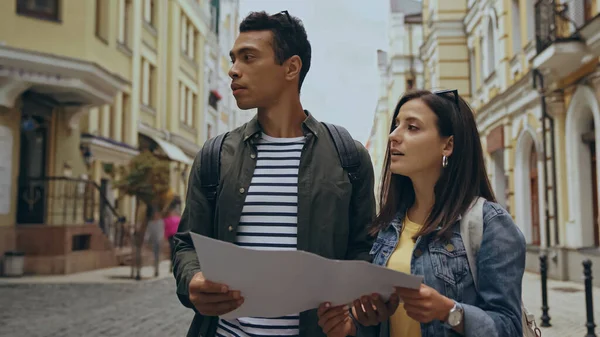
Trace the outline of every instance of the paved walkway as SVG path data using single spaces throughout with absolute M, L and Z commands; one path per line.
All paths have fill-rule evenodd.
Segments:
M 175 295 L 175 283 L 168 269 L 169 265 L 166 261 L 161 264 L 161 276 L 153 279 L 153 268 L 145 267 L 142 272 L 143 281 L 128 280 L 130 270 L 127 266 L 65 276 L 37 277 L 27 277 L 15 279 L 0 278 L 0 336 L 21 337 L 99 337 L 103 336 L 120 337 L 151 337 L 184 336 L 193 317 L 192 312 L 180 305 Z M 552 327 L 542 329 L 542 337 L 584 337 L 587 331 L 585 327 L 586 318 L 583 285 L 571 282 L 559 282 L 550 280 L 548 284 L 550 313 Z M 539 326 L 541 313 L 541 288 L 538 274 L 526 273 L 524 280 L 524 300 L 526 305 L 535 315 Z M 600 321 L 600 288 L 594 288 L 596 322 Z M 600 329 L 596 333 L 600 337 Z
M 101 283 L 105 284 L 116 283 L 124 283 L 135 284 L 141 282 L 131 278 L 131 266 L 118 266 L 120 267 L 109 268 L 65 275 L 36 276 L 12 277 L 0 277 L 0 285 L 5 284 L 38 284 L 42 283 L 49 284 L 62 284 L 69 283 L 73 284 L 86 283 Z M 167 278 L 172 278 L 172 274 L 170 271 L 170 262 L 166 260 L 159 263 L 159 276 L 154 278 L 154 267 L 150 266 L 146 266 L 142 267 L 140 275 L 143 282 L 152 282 Z
M 548 280 L 548 301 L 550 321 L 552 327 L 540 328 L 542 332 L 542 337 L 582 337 L 586 336 L 587 330 L 585 326 L 586 320 L 586 313 L 585 294 L 583 284 L 571 282 L 564 282 Z M 542 306 L 540 277 L 538 274 L 526 273 L 524 278 L 523 291 L 523 300 L 528 309 L 535 314 L 536 321 L 539 327 L 541 323 L 541 304 Z M 600 319 L 600 288 L 594 286 L 593 291 L 594 302 L 595 320 L 597 326 Z M 600 328 L 596 328 L 596 335 L 600 336 Z

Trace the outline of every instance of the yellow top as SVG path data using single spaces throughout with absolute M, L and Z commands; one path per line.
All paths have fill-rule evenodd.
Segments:
M 403 229 L 396 247 L 394 251 L 388 260 L 387 267 L 391 269 L 409 274 L 411 273 L 410 266 L 414 244 L 412 237 L 417 233 L 421 226 L 405 217 L 403 224 Z M 421 337 L 421 332 L 420 323 L 414 320 L 407 315 L 402 303 L 401 303 L 394 314 L 390 318 L 390 337 Z

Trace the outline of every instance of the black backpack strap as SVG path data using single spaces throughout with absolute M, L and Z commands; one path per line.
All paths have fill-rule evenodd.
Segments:
M 220 179 L 220 171 L 221 153 L 222 145 L 227 133 L 223 133 L 206 141 L 201 151 L 200 164 L 200 174 L 201 188 L 204 189 L 207 197 L 211 202 L 215 200 Z
M 348 131 L 343 127 L 329 123 L 321 122 L 328 129 L 336 148 L 343 169 L 347 171 L 351 184 L 358 180 L 359 176 L 360 162 L 359 154 L 354 140 Z

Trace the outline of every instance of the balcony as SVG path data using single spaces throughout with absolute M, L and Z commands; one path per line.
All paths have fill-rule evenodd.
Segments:
M 585 21 L 585 14 L 588 10 L 586 5 L 589 1 L 583 0 L 573 0 L 567 3 L 561 4 L 554 0 L 538 0 L 535 5 L 536 56 L 533 60 L 534 67 L 545 73 L 561 78 L 580 68 L 584 64 L 590 60 L 591 55 L 584 39 L 578 30 Z
M 4 46 L 0 46 L 0 104 L 11 108 L 18 97 L 27 90 L 47 95 L 60 104 L 67 106 L 89 106 L 105 104 L 112 102 L 115 94 L 124 89 L 127 83 L 123 78 L 101 67 L 95 63 L 88 61 Z

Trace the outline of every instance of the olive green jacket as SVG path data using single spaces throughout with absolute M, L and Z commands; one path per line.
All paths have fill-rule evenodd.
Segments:
M 356 141 L 361 163 L 358 180 L 354 190 L 347 174 L 342 168 L 333 142 L 325 126 L 319 122 L 307 111 L 307 117 L 302 125 L 306 140 L 300 161 L 298 185 L 297 249 L 332 259 L 353 259 L 370 261 L 369 253 L 373 239 L 368 233 L 368 227 L 375 216 L 374 175 L 371 160 L 366 148 Z M 190 173 L 186 205 L 175 239 L 176 245 L 173 270 L 177 284 L 177 294 L 182 304 L 195 310 L 189 299 L 188 287 L 193 275 L 202 270 L 195 252 L 189 231 L 228 242 L 234 242 L 246 195 L 256 164 L 256 141 L 262 131 L 255 115 L 251 121 L 230 132 L 224 140 L 221 156 L 221 172 L 219 189 L 214 211 L 200 186 L 200 153 L 196 157 Z M 188 337 L 214 337 L 217 325 L 217 317 L 206 317 L 196 312 L 194 319 L 188 332 Z M 324 336 L 317 322 L 316 310 L 310 310 L 300 314 L 300 337 L 315 337 Z

